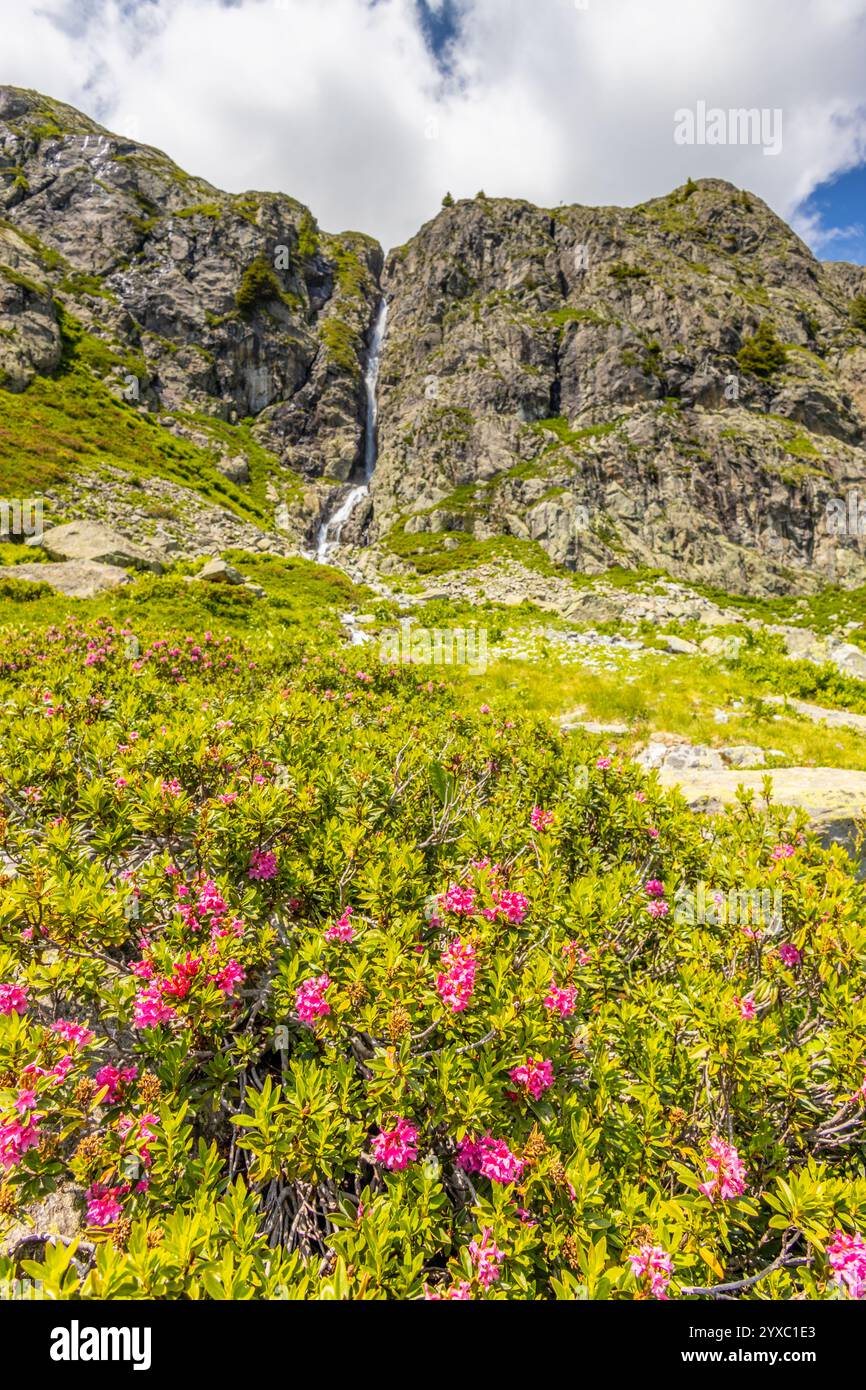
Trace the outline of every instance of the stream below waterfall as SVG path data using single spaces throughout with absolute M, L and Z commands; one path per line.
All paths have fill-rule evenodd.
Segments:
M 369 485 L 376 465 L 377 451 L 377 419 L 378 415 L 377 388 L 379 369 L 388 313 L 387 302 L 383 297 L 377 312 L 370 343 L 364 380 L 366 407 L 364 447 L 364 481 L 352 488 L 332 516 L 322 522 L 317 539 L 316 558 L 319 563 L 328 563 L 330 554 L 339 543 L 343 528 L 369 490 Z

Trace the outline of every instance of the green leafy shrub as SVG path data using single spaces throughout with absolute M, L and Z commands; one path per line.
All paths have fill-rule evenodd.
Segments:
M 153 591 L 140 620 L 8 629 L 0 656 L 0 739 L 16 753 L 5 762 L 0 827 L 0 1236 L 58 1188 L 82 1208 L 82 1237 L 14 1247 L 0 1262 L 0 1280 L 32 1276 L 55 1298 L 501 1299 L 698 1297 L 727 1282 L 744 1298 L 833 1298 L 847 1294 L 827 1255 L 866 1224 L 866 1183 L 858 1150 L 864 1118 L 866 895 L 842 850 L 824 851 L 791 814 L 747 795 L 728 815 L 703 823 L 638 769 L 530 717 L 473 707 L 436 669 L 382 662 L 299 623 L 280 640 L 161 630 Z M 742 895 L 765 894 L 784 910 L 730 917 Z M 701 912 L 690 910 L 695 884 L 707 885 Z
M 737 355 L 737 361 L 742 370 L 767 381 L 786 364 L 787 357 L 785 346 L 778 340 L 772 323 L 768 320 L 763 320 L 754 334 L 745 340 Z

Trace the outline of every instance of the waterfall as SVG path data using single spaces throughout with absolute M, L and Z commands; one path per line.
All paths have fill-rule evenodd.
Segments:
M 361 501 L 369 493 L 369 485 L 375 468 L 377 455 L 377 421 L 378 415 L 377 386 L 381 356 L 387 321 L 387 302 L 383 297 L 377 312 L 370 343 L 364 380 L 366 407 L 364 447 L 364 478 L 362 483 L 352 488 L 334 514 L 321 524 L 318 535 L 316 557 L 319 563 L 327 563 L 330 553 L 339 542 L 344 525 L 352 515 Z

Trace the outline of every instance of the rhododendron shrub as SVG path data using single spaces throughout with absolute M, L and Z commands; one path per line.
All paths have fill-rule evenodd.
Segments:
M 858 1154 L 864 1131 L 866 896 L 841 848 L 825 851 L 783 809 L 745 804 L 712 821 L 699 820 L 637 768 L 579 734 L 564 739 L 536 720 L 463 699 L 449 683 L 306 639 L 304 646 L 69 623 L 7 638 L 1 670 L 0 731 L 6 745 L 0 837 L 0 1232 L 40 1224 L 41 1203 L 60 1190 L 78 1213 L 79 1238 L 20 1244 L 0 1259 L 0 1280 L 35 1274 L 54 1298 L 684 1299 L 730 1283 L 742 1297 L 861 1299 L 866 1291 L 866 1186 Z M 782 892 L 785 922 L 685 923 L 669 905 L 699 881 L 719 893 L 770 888 Z

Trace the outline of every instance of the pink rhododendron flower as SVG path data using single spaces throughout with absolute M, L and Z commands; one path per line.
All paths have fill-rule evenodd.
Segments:
M 665 890 L 664 884 L 660 881 L 656 879 L 651 879 L 646 882 L 645 887 L 645 891 L 648 896 L 660 898 L 664 896 Z
M 555 981 L 552 981 L 547 995 L 544 1000 L 544 1007 L 553 1012 L 558 1012 L 562 1018 L 574 1014 L 576 1002 L 576 988 L 572 986 L 561 987 L 556 985 Z
M 475 909 L 475 889 L 470 886 L 462 887 L 456 884 L 451 884 L 447 892 L 439 897 L 438 901 L 441 908 L 445 911 L 460 915 L 470 915 Z
M 213 978 L 219 990 L 227 995 L 233 994 L 236 985 L 244 981 L 246 972 L 237 960 L 231 959 Z
M 652 1296 L 666 1301 L 672 1268 L 672 1257 L 661 1247 L 644 1244 L 634 1253 L 629 1256 L 633 1272 L 638 1279 L 648 1278 Z
M 553 812 L 541 808 L 536 805 L 532 809 L 530 818 L 532 828 L 537 831 L 544 832 L 551 828 L 554 822 L 554 816 Z
M 529 908 L 529 901 L 523 893 L 506 890 L 494 892 L 495 914 L 514 925 L 520 925 L 527 915 Z
M 27 996 L 25 990 L 17 985 L 9 983 L 0 984 L 0 1015 L 24 1014 L 28 1005 Z
M 76 1046 L 84 1046 L 92 1042 L 95 1037 L 94 1033 L 81 1024 L 70 1021 L 60 1020 L 51 1025 L 51 1031 L 57 1033 L 63 1040 Z
M 523 1173 L 524 1163 L 511 1152 L 504 1140 L 495 1140 L 487 1135 L 481 1142 L 480 1170 L 481 1174 L 497 1182 L 505 1184 L 516 1182 Z
M 324 996 L 331 983 L 330 977 L 325 973 L 318 977 L 306 980 L 297 989 L 295 999 L 297 1013 L 302 1022 L 309 1024 L 314 1024 L 318 1018 L 330 1015 L 330 1006 Z
M 436 987 L 441 999 L 455 1014 L 463 1011 L 469 1004 L 475 987 L 476 971 L 475 946 L 470 942 L 465 942 L 460 938 L 455 938 L 442 953 L 442 964 L 447 968 L 437 974 Z
M 174 963 L 172 967 L 172 976 L 160 986 L 161 996 L 183 1001 L 188 996 L 194 980 L 200 972 L 203 963 L 201 957 L 195 957 L 188 952 L 183 961 Z
M 664 899 L 654 899 L 647 904 L 647 911 L 652 918 L 659 919 L 669 914 L 669 904 Z
M 791 943 L 784 943 L 778 947 L 778 954 L 780 959 L 785 966 L 792 968 L 800 964 L 802 959 L 802 955 L 799 949 Z
M 518 1085 L 525 1089 L 533 1099 L 538 1100 L 553 1083 L 553 1070 L 552 1063 L 548 1060 L 535 1059 L 531 1055 L 526 1061 L 512 1069 L 509 1074 L 512 1080 Z
M 151 985 L 139 991 L 135 999 L 133 1024 L 137 1028 L 151 1028 L 170 1021 L 176 1017 L 176 1010 L 163 1002 L 159 985 Z
M 734 994 L 733 1002 L 737 1009 L 741 1019 L 746 1020 L 754 1019 L 756 1016 L 756 1010 L 754 1002 L 751 997 L 747 996 L 742 998 Z
M 24 1121 L 12 1120 L 7 1123 L 0 1123 L 0 1168 L 8 1169 L 16 1166 L 27 1151 L 38 1146 L 40 1141 L 40 1131 L 37 1123 L 38 1113 L 30 1112 Z
M 465 1173 L 480 1173 L 481 1155 L 480 1145 L 473 1137 L 467 1136 L 457 1143 L 457 1164 Z
M 784 843 L 774 847 L 771 853 L 771 859 L 776 862 L 782 861 L 791 857 L 796 853 L 795 847 L 789 843 Z
M 373 1140 L 373 1151 L 376 1161 L 392 1171 L 403 1171 L 409 1163 L 417 1158 L 417 1129 L 405 1119 L 399 1118 L 393 1130 L 382 1130 Z
M 504 1184 L 517 1181 L 523 1172 L 524 1162 L 512 1154 L 504 1140 L 495 1140 L 489 1134 L 478 1140 L 467 1135 L 458 1145 L 458 1166 L 468 1173 L 479 1173 L 493 1180 Z
M 121 1089 L 135 1080 L 138 1073 L 136 1065 L 123 1069 L 119 1069 L 112 1065 L 105 1065 L 96 1074 L 94 1079 L 98 1089 L 107 1088 L 104 1103 L 111 1105 L 115 1103 L 119 1097 Z
M 351 943 L 354 936 L 354 929 L 350 920 L 354 910 L 349 905 L 336 923 L 329 927 L 324 934 L 326 940 L 347 943 Z
M 478 1282 L 486 1289 L 500 1277 L 499 1266 L 505 1258 L 504 1253 L 497 1246 L 493 1238 L 492 1228 L 483 1227 L 480 1241 L 474 1239 L 469 1246 L 469 1254 L 475 1265 Z
M 608 770 L 612 765 L 612 758 L 605 756 L 598 758 L 596 764 L 597 770 Z
M 89 1190 L 87 1196 L 87 1220 L 89 1225 L 104 1228 L 112 1225 L 122 1216 L 122 1207 L 118 1199 L 118 1194 L 123 1190 L 119 1187 L 113 1188 L 94 1183 Z
M 276 855 L 270 851 L 253 850 L 248 873 L 249 880 L 258 881 L 264 881 L 271 880 L 276 877 L 278 870 Z
M 462 1301 L 471 1301 L 471 1284 L 467 1281 L 461 1281 L 460 1283 L 450 1286 L 443 1294 L 431 1288 L 425 1284 L 425 1301 L 441 1301 L 445 1300 Z
M 866 1297 L 866 1243 L 860 1233 L 849 1235 L 837 1230 L 834 1234 L 833 1242 L 827 1246 L 827 1254 L 835 1282 L 846 1290 L 850 1298 L 859 1300 Z
M 698 1187 L 713 1202 L 718 1195 L 725 1201 L 742 1195 L 747 1186 L 746 1171 L 735 1147 L 714 1136 L 709 1143 L 710 1154 L 706 1161 L 711 1175 L 707 1181 Z

